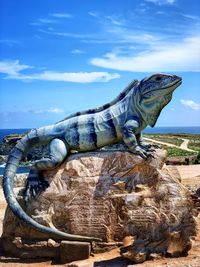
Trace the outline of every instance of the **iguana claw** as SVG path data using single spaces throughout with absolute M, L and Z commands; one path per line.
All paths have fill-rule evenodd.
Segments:
M 140 147 L 146 151 L 149 152 L 155 152 L 156 150 L 152 147 L 158 148 L 154 146 L 155 145 L 149 144 L 143 144 L 141 145 L 140 143 Z
M 132 153 L 138 155 L 144 159 L 147 160 L 149 156 L 150 157 L 154 157 L 151 152 L 151 151 L 148 150 L 148 151 L 143 148 L 144 147 L 137 146 L 132 150 L 131 151 Z
M 161 145 L 153 144 L 152 144 L 152 148 L 153 147 L 156 149 L 161 149 L 163 147 Z

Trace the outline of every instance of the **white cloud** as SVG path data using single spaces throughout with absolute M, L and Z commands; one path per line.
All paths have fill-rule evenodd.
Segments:
M 180 102 L 185 106 L 190 108 L 194 110 L 200 110 L 200 103 L 197 103 L 192 100 L 187 100 L 181 99 Z
M 54 106 L 54 108 L 44 109 L 30 110 L 29 112 L 34 114 L 38 114 L 51 113 L 59 114 L 64 112 L 65 111 L 59 108 L 55 108 Z
M 10 47 L 17 46 L 21 45 L 21 42 L 17 40 L 11 39 L 0 39 L 0 44 L 2 44 L 6 45 Z
M 46 24 L 46 25 L 50 24 L 54 24 L 60 22 L 60 19 L 72 18 L 73 16 L 71 14 L 67 13 L 54 13 L 52 14 L 51 14 L 47 17 L 43 18 L 39 18 L 35 21 L 31 23 L 30 24 L 30 25 L 37 26 L 41 26 Z
M 53 19 L 49 18 L 51 19 L 47 18 L 40 18 L 38 19 L 34 22 L 30 23 L 30 25 L 37 26 L 41 26 L 47 24 L 47 25 L 52 24 L 54 24 L 58 22 L 56 19 Z
M 44 113 L 44 110 L 42 109 L 39 109 L 35 110 L 29 110 L 30 113 L 36 114 L 40 114 Z
M 120 77 L 120 75 L 116 73 L 100 72 L 64 72 L 48 71 L 44 71 L 40 73 L 26 74 L 21 73 L 23 70 L 32 68 L 32 67 L 28 65 L 24 65 L 20 64 L 18 60 L 13 61 L 11 60 L 9 61 L 4 61 L 0 62 L 0 73 L 2 73 L 8 75 L 4 78 L 7 79 L 12 79 L 26 81 L 40 80 L 47 81 L 54 81 L 71 82 L 82 83 L 103 82 L 107 82 L 113 79 L 116 79 Z
M 61 109 L 59 108 L 49 108 L 47 111 L 47 112 L 52 113 L 56 113 L 57 114 L 65 112 Z
M 111 74 L 107 72 L 76 72 L 74 73 L 64 72 L 44 71 L 44 72 L 36 74 L 30 75 L 20 75 L 16 77 L 7 77 L 16 79 L 15 78 L 26 81 L 27 80 L 34 80 L 53 81 L 72 82 L 79 83 L 83 83 L 102 82 L 107 82 L 113 79 L 119 78 L 121 76 L 120 75 L 115 73 Z
M 116 26 L 121 26 L 126 25 L 126 21 L 119 16 L 113 15 L 109 15 L 111 16 L 107 16 L 106 15 L 105 20 Z
M 85 43 L 106 44 L 135 44 L 133 43 L 140 44 L 151 44 L 151 43 L 156 41 L 159 37 L 153 35 L 149 33 L 141 32 L 134 32 L 134 31 L 119 27 L 107 27 L 106 32 L 102 34 L 83 34 L 66 32 L 62 32 L 46 30 L 40 29 L 39 31 L 46 34 L 51 34 L 53 35 L 67 37 L 81 39 L 81 42 Z
M 144 0 L 147 2 L 151 2 L 157 5 L 171 5 L 175 3 L 177 1 L 175 0 Z
M 100 17 L 99 13 L 91 11 L 87 13 L 89 14 L 89 15 L 96 18 L 100 18 Z
M 148 50 L 136 53 L 131 52 L 127 55 L 120 54 L 111 52 L 106 54 L 101 58 L 94 58 L 91 60 L 91 64 L 101 67 L 119 70 L 141 72 L 167 71 L 200 71 L 200 36 L 194 36 L 192 37 L 183 39 L 178 42 L 174 43 L 171 42 L 167 43 L 163 43 L 159 41 L 155 41 Z
M 157 11 L 156 14 L 161 15 L 165 14 L 165 12 L 163 11 Z
M 130 27 L 130 21 L 126 20 L 123 16 L 115 14 L 105 16 L 96 12 L 89 12 L 88 14 L 94 18 L 100 26 L 101 30 L 97 32 L 89 33 L 70 32 L 66 31 L 60 31 L 57 29 L 39 29 L 39 31 L 43 33 L 48 34 L 70 38 L 74 38 L 79 39 L 83 42 L 86 43 L 109 44 L 146 44 L 150 44 L 155 41 L 161 38 L 160 34 L 152 34 L 152 32 L 148 32 L 145 30 Z
M 67 32 L 53 31 L 53 29 L 49 28 L 47 30 L 39 29 L 39 31 L 46 34 L 50 34 L 59 36 L 68 37 L 81 39 L 90 38 L 94 35 L 89 34 L 73 33 Z
M 195 20 L 199 20 L 200 18 L 200 17 L 188 14 L 182 14 L 182 16 L 188 19 Z
M 82 50 L 78 49 L 75 49 L 70 52 L 73 54 L 81 54 L 86 53 Z
M 21 64 L 20 65 L 19 60 L 7 60 L 3 61 L 0 61 L 0 73 L 2 73 L 6 74 L 10 76 L 18 76 L 20 71 L 27 69 L 33 68 L 32 66 Z
M 53 17 L 60 18 L 72 18 L 73 16 L 71 14 L 67 13 L 55 13 L 51 14 Z
M 99 23 L 107 26 L 109 25 L 120 26 L 125 26 L 127 24 L 127 20 L 123 17 L 120 15 L 116 14 L 106 15 L 107 16 L 100 14 L 101 13 L 90 11 L 92 12 L 88 12 L 88 14 L 98 20 Z
M 39 21 L 37 22 L 44 24 L 49 24 L 54 23 L 57 21 L 55 20 L 45 18 L 41 18 L 37 20 Z

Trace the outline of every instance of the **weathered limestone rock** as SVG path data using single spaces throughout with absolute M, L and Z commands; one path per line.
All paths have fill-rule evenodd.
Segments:
M 36 199 L 32 201 L 25 208 L 22 197 L 19 201 L 29 215 L 40 223 L 64 231 L 74 234 L 100 237 L 104 241 L 93 246 L 94 252 L 101 251 L 102 247 L 107 248 L 112 246 L 121 244 L 125 236 L 132 236 L 134 240 L 132 244 L 121 249 L 121 254 L 135 262 L 141 262 L 156 255 L 165 255 L 178 256 L 187 253 L 191 246 L 190 238 L 195 235 L 195 222 L 193 218 L 193 204 L 188 190 L 175 177 L 171 177 L 167 170 L 162 168 L 166 157 L 164 150 L 157 150 L 154 154 L 154 158 L 150 158 L 146 161 L 139 157 L 128 152 L 110 151 L 85 153 L 72 155 L 58 168 L 52 171 L 45 172 L 45 178 L 50 184 L 49 188 Z M 49 246 L 47 241 L 49 237 L 43 233 L 39 233 L 27 227 L 16 218 L 8 209 L 4 220 L 3 239 L 7 245 L 3 248 L 19 256 L 16 248 L 16 237 L 20 238 L 21 242 L 20 255 L 28 251 L 29 258 L 31 253 L 30 242 L 35 242 L 35 246 L 44 242 L 43 256 L 49 257 L 48 251 L 44 249 Z M 55 250 L 53 257 L 58 257 L 58 248 L 62 244 L 57 239 L 52 246 Z
M 72 261 L 88 259 L 90 255 L 91 251 L 91 247 L 90 243 L 84 242 L 65 241 L 62 241 L 60 247 L 60 253 L 61 257 L 60 258 L 62 263 L 72 262 Z

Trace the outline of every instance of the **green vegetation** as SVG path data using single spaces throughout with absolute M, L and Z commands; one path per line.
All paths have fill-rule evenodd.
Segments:
M 184 157 L 196 155 L 194 152 L 191 152 L 177 148 L 173 147 L 164 146 L 163 148 L 167 150 L 168 157 L 184 156 Z
M 177 145 L 175 146 L 180 146 L 182 143 L 184 138 L 189 140 L 188 148 L 194 150 L 198 152 L 200 152 L 200 134 L 145 134 L 144 137 L 156 140 L 162 142 Z M 174 147 L 170 147 L 163 145 L 161 146 L 168 151 L 168 157 L 175 157 L 184 156 L 182 157 L 191 156 L 195 156 L 198 154 L 197 153 L 184 150 Z
M 196 158 L 191 161 L 191 164 L 200 164 L 200 151 L 199 151 L 196 157 Z
M 192 149 L 196 151 L 200 151 L 200 135 L 197 135 L 199 136 L 192 139 L 190 139 L 188 146 L 188 148 Z
M 181 139 L 181 138 L 185 139 L 194 140 L 200 140 L 200 134 L 183 134 L 185 133 L 181 134 L 162 134 L 158 133 L 160 134 L 145 134 L 144 136 L 151 138 L 155 138 L 153 137 L 158 138 L 156 137 L 165 138 L 177 138 Z

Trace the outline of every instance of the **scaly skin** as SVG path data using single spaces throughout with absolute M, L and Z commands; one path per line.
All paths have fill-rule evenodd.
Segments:
M 145 159 L 152 154 L 151 146 L 143 143 L 141 135 L 142 130 L 149 124 L 152 128 L 155 124 L 161 111 L 171 100 L 173 91 L 181 84 L 181 78 L 173 75 L 163 74 L 157 74 L 139 81 L 135 80 L 113 101 L 99 108 L 76 113 L 53 125 L 34 129 L 19 141 L 11 152 L 8 159 L 3 179 L 3 186 L 5 197 L 10 208 L 16 216 L 33 228 L 39 231 L 47 233 L 52 237 L 56 236 L 62 239 L 84 241 L 99 241 L 100 239 L 93 237 L 79 236 L 66 233 L 41 225 L 35 221 L 24 212 L 16 200 L 13 190 L 13 180 L 20 161 L 27 152 L 34 146 L 45 144 L 49 145 L 49 157 L 36 161 L 32 167 L 29 175 L 24 193 L 26 202 L 31 197 L 35 197 L 49 185 L 41 177 L 42 171 L 54 168 L 63 162 L 70 150 L 85 151 L 91 151 L 104 146 L 122 141 L 126 144 L 131 152 L 139 155 Z

